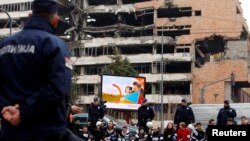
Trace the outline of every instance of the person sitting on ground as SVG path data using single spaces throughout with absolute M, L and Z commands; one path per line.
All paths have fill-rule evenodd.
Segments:
M 115 126 L 112 120 L 111 119 L 108 123 L 108 126 L 105 132 L 105 141 L 117 141 L 118 136 L 117 136 L 115 128 Z
M 141 127 L 139 128 L 139 132 L 140 133 L 136 134 L 135 139 L 135 141 L 147 141 L 148 136 L 143 127 Z
M 92 141 L 93 139 L 93 137 L 88 130 L 88 127 L 87 126 L 83 126 L 82 131 L 81 135 L 80 133 L 80 138 L 84 139 L 82 140 L 85 141 Z
M 190 129 L 188 129 L 185 123 L 186 122 L 180 122 L 179 127 L 179 129 L 177 131 L 177 141 L 190 141 L 190 133 L 191 133 Z
M 129 131 L 129 130 L 125 124 L 122 129 L 121 135 L 120 133 L 118 136 L 118 141 L 131 141 L 132 140 L 132 136 L 130 132 Z
M 205 134 L 204 130 L 202 126 L 202 123 L 198 122 L 197 124 L 196 122 L 196 127 L 195 125 L 196 129 L 192 131 L 191 136 L 191 141 L 204 141 L 205 139 Z
M 208 126 L 216 125 L 216 121 L 214 119 L 210 119 L 208 123 Z M 207 134 L 209 129 L 208 128 L 207 126 L 205 133 L 206 139 L 207 140 L 208 139 L 208 135 Z
M 175 141 L 176 139 L 176 135 L 175 137 L 176 130 L 174 128 L 174 124 L 171 122 L 169 122 L 167 126 L 164 130 L 164 141 Z
M 163 136 L 160 132 L 160 128 L 158 126 L 154 126 L 152 130 L 151 141 L 164 141 L 164 137 Z
M 235 125 L 234 120 L 232 118 L 228 118 L 227 120 L 227 124 L 225 125 Z
M 89 126 L 90 133 L 93 133 L 94 139 L 94 141 L 103 141 L 104 139 L 104 131 L 102 126 L 102 122 L 101 121 L 97 121 L 96 124 L 96 128 L 93 128 L 89 122 L 88 128 Z
M 250 125 L 250 124 L 246 116 L 242 116 L 241 119 L 241 125 Z

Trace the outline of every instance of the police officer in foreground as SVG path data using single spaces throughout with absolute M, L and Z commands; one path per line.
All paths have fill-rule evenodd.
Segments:
M 141 105 L 138 109 L 138 121 L 139 127 L 143 127 L 145 130 L 147 134 L 148 132 L 148 127 L 146 126 L 147 124 L 147 122 L 151 122 L 153 119 L 155 115 L 154 112 L 154 110 L 148 105 L 147 100 L 148 99 L 143 99 Z
M 228 118 L 232 118 L 234 121 L 234 119 L 237 115 L 236 111 L 234 110 L 236 109 L 231 108 L 229 102 L 230 101 L 225 100 L 224 103 L 224 107 L 220 109 L 220 110 L 217 117 L 217 125 L 225 125 L 227 124 L 227 120 Z
M 28 19 L 22 31 L 0 42 L 0 107 L 2 122 L 2 128 L 0 134 L 0 141 L 59 141 L 66 132 L 66 100 L 69 92 L 71 79 L 71 61 L 70 61 L 68 49 L 65 43 L 55 35 L 55 29 L 57 28 L 58 20 L 59 19 L 57 14 L 60 3 L 56 0 L 34 0 L 32 14 Z
M 184 99 L 182 99 L 181 104 L 181 106 L 177 108 L 177 109 L 175 113 L 174 120 L 174 124 L 178 125 L 176 126 L 179 127 L 179 123 L 181 122 L 185 122 L 187 126 L 188 125 L 194 123 L 195 123 L 195 119 L 194 114 L 192 108 L 191 108 L 187 105 L 187 101 Z
M 102 106 L 100 104 L 101 100 L 97 97 L 94 97 L 94 99 L 90 106 L 88 113 L 89 117 L 90 126 L 93 128 L 97 127 L 96 126 L 97 121 L 99 121 L 103 119 L 104 115 L 104 110 Z

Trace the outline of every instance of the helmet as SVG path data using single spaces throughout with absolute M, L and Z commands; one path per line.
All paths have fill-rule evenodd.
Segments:
M 33 3 L 33 13 L 49 12 L 50 13 L 55 14 L 53 13 L 58 13 L 59 7 L 64 7 L 64 6 L 60 1 L 56 0 L 34 0 Z
M 34 0 L 34 2 L 53 2 L 63 6 L 63 5 L 60 1 L 62 0 Z
M 99 126 L 100 125 L 101 127 L 102 123 L 101 121 L 97 121 L 96 126 Z
M 93 100 L 93 102 L 99 102 L 100 101 L 99 97 L 95 96 Z
M 190 130 L 194 130 L 195 129 L 193 125 L 194 124 L 189 124 L 188 127 Z
M 148 128 L 152 128 L 153 127 L 153 123 L 150 121 L 146 123 L 146 125 Z

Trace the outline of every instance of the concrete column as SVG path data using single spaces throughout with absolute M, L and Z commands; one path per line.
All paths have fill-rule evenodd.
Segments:
M 154 16 L 153 21 L 154 19 L 153 24 L 154 22 L 158 17 L 157 13 L 157 9 L 155 9 L 154 12 Z M 155 36 L 159 35 L 157 33 L 157 29 L 155 27 L 153 31 L 154 36 Z
M 190 101 L 192 104 L 193 100 L 192 99 L 194 98 L 192 97 L 193 95 L 192 82 L 191 80 L 190 87 Z
M 231 83 L 229 82 L 225 82 L 224 93 L 224 100 L 230 100 L 228 101 L 232 102 L 232 98 L 231 94 L 232 90 L 231 87 Z
M 167 117 L 169 121 L 171 118 L 171 108 L 172 104 L 170 102 L 168 105 L 168 117 Z
M 151 83 L 152 91 L 151 89 L 151 94 L 156 94 L 156 88 L 155 83 Z
M 157 71 L 157 66 L 156 62 L 153 62 L 152 65 L 152 73 L 156 73 Z
M 85 73 L 85 68 L 86 67 L 82 66 L 80 68 L 80 75 L 84 75 Z
M 122 3 L 122 0 L 117 0 L 117 4 L 120 5 L 122 5 L 123 1 Z
M 88 8 L 89 4 L 89 0 L 83 0 L 82 6 L 84 9 Z
M 152 53 L 155 54 L 157 54 L 157 47 L 154 43 Z
M 98 84 L 95 84 L 94 87 L 94 94 L 97 95 L 98 95 L 99 89 Z
M 195 58 L 196 60 L 195 55 L 196 55 L 195 50 L 196 46 L 195 48 L 195 43 L 192 43 L 190 48 L 190 52 L 192 60 L 191 65 L 191 73 L 195 67 Z

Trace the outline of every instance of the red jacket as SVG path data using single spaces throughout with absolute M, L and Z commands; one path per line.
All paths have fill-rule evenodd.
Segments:
M 177 132 L 177 141 L 189 141 L 190 139 L 190 137 L 191 131 L 187 128 L 183 129 L 178 129 Z

